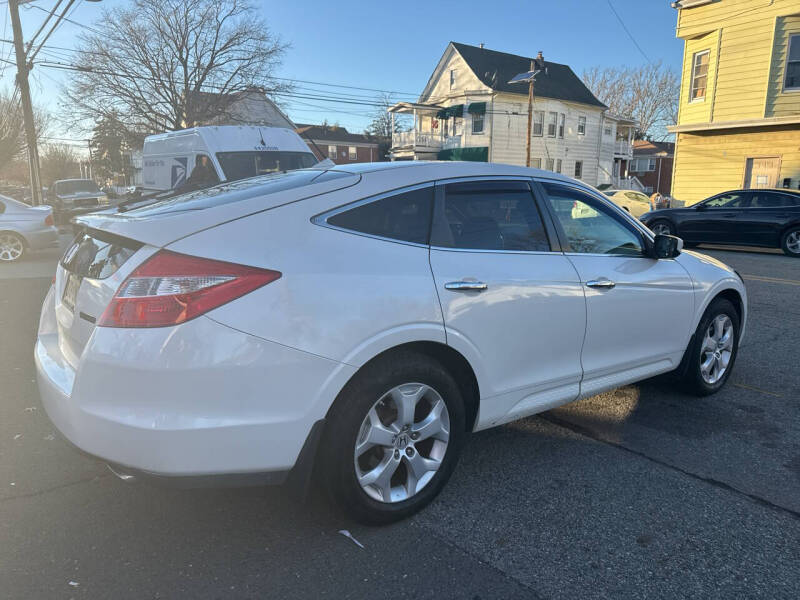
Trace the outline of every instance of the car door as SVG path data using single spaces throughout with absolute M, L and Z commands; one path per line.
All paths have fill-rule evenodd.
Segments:
M 556 233 L 551 221 L 543 219 L 528 178 L 490 179 L 483 178 L 441 182 L 437 187 L 431 238 L 430 263 L 443 313 L 448 344 L 462 352 L 481 373 L 481 404 L 477 427 L 486 427 L 538 412 L 577 398 L 581 376 L 580 354 L 585 328 L 585 301 L 575 268 L 559 249 Z
M 693 212 L 689 212 L 685 215 L 679 228 L 678 235 L 688 241 L 697 242 L 720 243 L 738 243 L 742 238 L 739 219 L 743 210 L 749 206 L 751 194 L 749 191 L 733 191 L 717 195 L 696 205 Z
M 581 397 L 677 368 L 690 338 L 694 305 L 693 283 L 685 270 L 676 260 L 658 260 L 647 256 L 645 233 L 621 211 L 588 190 L 568 183 L 542 181 L 548 205 L 554 216 L 566 255 L 577 270 L 586 299 L 587 325 L 581 358 L 583 373 Z M 566 211 L 564 207 L 579 205 L 590 207 L 594 216 L 580 217 L 587 212 Z
M 738 225 L 742 243 L 755 245 L 776 247 L 780 245 L 780 237 L 785 225 L 792 217 L 794 212 L 792 208 L 794 199 L 786 194 L 769 190 L 754 190 L 751 194 L 751 201 L 748 209 L 742 211 L 738 219 Z

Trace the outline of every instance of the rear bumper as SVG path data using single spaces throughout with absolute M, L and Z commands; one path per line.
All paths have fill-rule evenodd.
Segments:
M 57 245 L 58 241 L 58 230 L 53 226 L 33 231 L 26 232 L 25 235 L 28 245 L 32 250 L 38 250 L 52 247 Z
M 71 365 L 61 351 L 52 315 L 52 291 L 45 302 L 35 356 L 40 394 L 46 412 L 59 432 L 79 449 L 112 464 L 120 471 L 152 478 L 251 475 L 260 483 L 280 483 L 295 464 L 314 424 L 323 419 L 335 395 L 354 371 L 352 367 L 302 352 L 231 329 L 203 316 L 176 327 L 134 330 L 130 329 L 95 328 L 76 365 Z

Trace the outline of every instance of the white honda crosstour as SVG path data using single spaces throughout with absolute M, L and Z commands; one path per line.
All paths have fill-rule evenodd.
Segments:
M 42 401 L 54 425 L 77 447 L 104 460 L 123 477 L 179 478 L 183 480 L 279 483 L 290 477 L 306 482 L 313 468 L 339 504 L 360 521 L 382 523 L 405 517 L 432 501 L 451 475 L 467 433 L 499 425 L 625 384 L 672 371 L 692 393 L 703 395 L 719 391 L 731 374 L 746 321 L 746 292 L 739 275 L 718 260 L 683 250 L 679 238 L 654 234 L 600 193 L 579 182 L 553 173 L 499 164 L 407 162 L 366 164 L 274 174 L 221 185 L 204 191 L 140 201 L 79 218 L 82 229 L 62 259 L 43 307 L 35 353 Z

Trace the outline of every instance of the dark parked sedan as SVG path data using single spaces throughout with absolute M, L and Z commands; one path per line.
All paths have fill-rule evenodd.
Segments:
M 789 256 L 800 257 L 800 191 L 785 189 L 750 189 L 725 192 L 711 197 L 691 207 L 657 210 L 642 215 L 641 221 L 656 233 L 676 235 L 682 238 L 687 245 L 703 243 L 730 244 L 781 248 Z

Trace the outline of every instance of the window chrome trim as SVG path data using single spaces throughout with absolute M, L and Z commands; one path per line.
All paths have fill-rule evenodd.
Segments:
M 313 224 L 330 229 L 364 237 L 410 246 L 425 248 L 429 248 L 429 244 L 413 242 L 400 239 L 392 238 L 371 234 L 337 226 L 328 223 L 328 219 L 341 213 L 393 196 L 407 192 L 428 188 L 434 188 L 436 181 L 430 181 L 423 183 L 397 188 L 345 204 L 318 214 L 314 216 L 310 219 Z
M 535 190 L 533 184 L 534 178 L 530 176 L 523 176 L 483 175 L 481 176 L 466 176 L 454 178 L 442 179 L 435 182 L 437 186 L 443 186 L 453 183 L 493 181 L 522 181 L 528 183 L 531 191 L 531 198 L 537 213 L 542 221 L 542 225 L 549 242 L 552 248 L 552 242 L 549 238 L 547 227 L 544 221 L 547 215 L 542 215 L 536 202 Z M 536 251 L 459 248 L 447 247 L 431 244 L 429 246 L 431 250 L 454 252 L 497 254 L 547 255 L 563 255 L 564 253 L 560 250 Z

